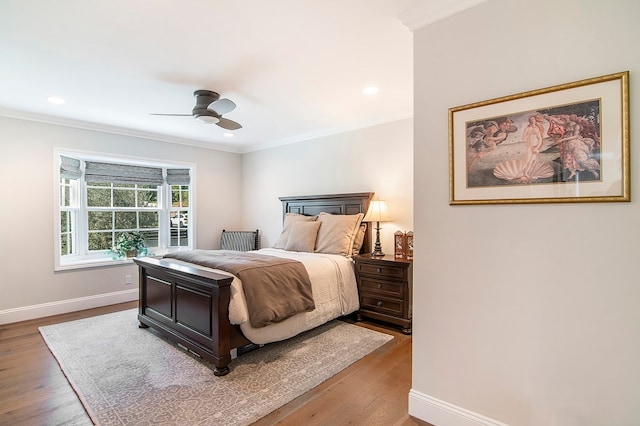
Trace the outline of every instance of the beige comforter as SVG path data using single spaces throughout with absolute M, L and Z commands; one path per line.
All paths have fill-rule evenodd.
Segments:
M 311 311 L 315 308 L 309 276 L 303 264 L 296 260 L 273 256 L 260 255 L 249 252 L 242 252 L 222 250 L 190 250 L 179 252 L 171 253 L 164 256 L 228 272 L 238 277 L 242 282 L 251 326 L 257 328 L 283 321 L 288 318 L 299 313 Z

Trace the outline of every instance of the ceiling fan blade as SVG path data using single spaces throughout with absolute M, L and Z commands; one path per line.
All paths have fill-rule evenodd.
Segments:
M 242 125 L 234 121 L 220 117 L 218 123 L 216 123 L 218 126 L 228 130 L 237 130 L 242 128 Z
M 152 113 L 149 115 L 164 116 L 192 116 L 192 114 L 174 114 L 156 113 Z
M 231 111 L 236 108 L 236 104 L 228 99 L 225 98 L 215 101 L 208 105 L 207 109 L 216 113 L 219 115 L 222 115 Z

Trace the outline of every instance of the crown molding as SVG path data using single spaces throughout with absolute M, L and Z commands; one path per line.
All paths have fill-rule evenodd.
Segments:
M 457 13 L 470 8 L 488 0 L 417 0 L 409 9 L 401 13 L 397 18 L 413 32 L 418 29 Z
M 386 116 L 382 119 L 366 120 L 336 128 L 326 128 L 318 131 L 295 135 L 291 137 L 257 144 L 250 144 L 238 147 L 195 140 L 185 139 L 160 134 L 113 126 L 54 116 L 39 114 L 23 111 L 4 108 L 0 107 L 0 117 L 31 121 L 85 130 L 94 131 L 169 143 L 186 145 L 240 154 L 272 148 L 280 146 L 338 134 L 413 117 L 413 109 Z
M 123 136 L 140 138 L 163 142 L 193 146 L 235 153 L 242 153 L 239 149 L 225 145 L 202 141 L 179 138 L 161 134 L 136 130 L 114 126 L 88 122 L 60 117 L 33 113 L 18 110 L 14 110 L 0 107 L 0 117 L 10 118 L 31 121 L 85 130 L 114 134 Z

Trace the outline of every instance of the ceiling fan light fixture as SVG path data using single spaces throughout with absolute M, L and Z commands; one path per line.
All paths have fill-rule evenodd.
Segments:
M 219 122 L 219 118 L 214 116 L 206 115 L 200 115 L 196 117 L 196 119 L 206 124 L 214 124 Z
M 231 131 L 241 129 L 242 125 L 232 120 L 222 117 L 222 115 L 235 109 L 237 104 L 226 98 L 221 99 L 218 93 L 208 90 L 197 90 L 193 93 L 196 99 L 196 103 L 190 114 L 182 113 L 154 113 L 150 115 L 175 116 L 190 116 L 203 123 L 208 124 L 215 124 L 223 129 Z

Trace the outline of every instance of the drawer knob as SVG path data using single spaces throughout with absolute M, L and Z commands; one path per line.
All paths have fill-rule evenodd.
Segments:
M 377 288 L 380 289 L 383 287 L 382 284 L 377 284 Z
M 381 268 L 377 268 L 377 273 L 381 273 Z
M 377 304 L 378 307 L 380 307 L 384 304 L 383 303 L 382 301 L 378 301 Z

